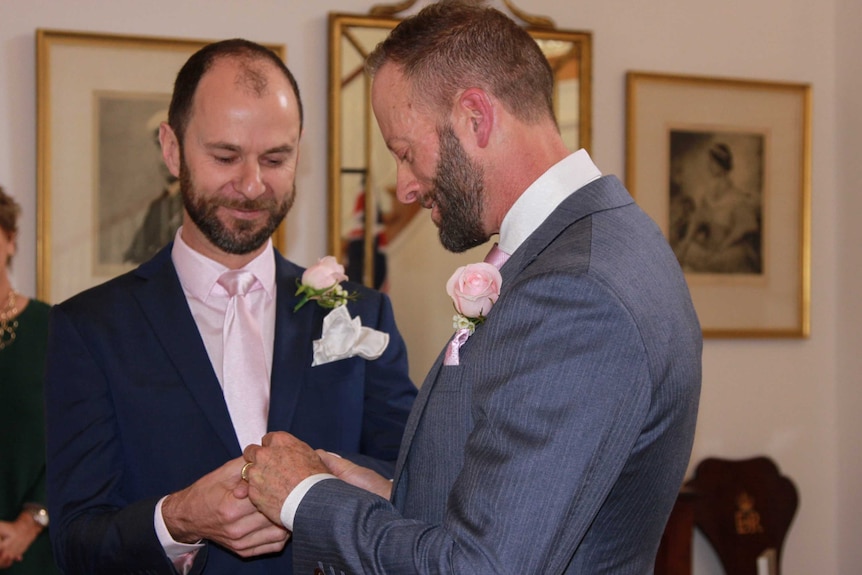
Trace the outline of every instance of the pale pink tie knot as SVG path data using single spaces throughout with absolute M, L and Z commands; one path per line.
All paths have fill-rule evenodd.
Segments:
M 229 296 L 244 296 L 252 290 L 259 282 L 254 274 L 245 270 L 231 270 L 224 273 L 219 277 L 218 282 L 227 292 Z

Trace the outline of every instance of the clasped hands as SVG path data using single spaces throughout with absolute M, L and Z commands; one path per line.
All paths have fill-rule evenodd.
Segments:
M 279 523 L 275 524 L 258 511 L 247 497 L 247 487 L 240 478 L 240 471 L 244 462 L 241 457 L 228 462 L 196 481 L 188 487 L 167 496 L 162 505 L 162 514 L 165 524 L 174 540 L 181 543 L 193 544 L 206 540 L 214 542 L 244 557 L 281 551 L 291 535 Z
M 347 483 L 389 499 L 392 485 L 390 481 L 370 469 L 362 467 L 335 454 L 322 450 L 315 450 L 292 435 L 285 432 L 271 432 L 264 436 L 260 445 L 250 445 L 244 450 L 245 472 L 240 486 L 235 492 L 236 497 L 247 497 L 258 510 L 275 524 L 281 525 L 281 510 L 286 499 L 301 482 L 312 475 L 328 473 Z
M 285 499 L 300 482 L 311 475 L 329 473 L 350 484 L 373 492 L 388 500 L 392 483 L 377 473 L 326 451 L 313 449 L 290 434 L 283 432 L 272 432 L 264 436 L 260 445 L 249 445 L 241 458 L 231 460 L 184 489 L 168 496 L 162 505 L 162 514 L 171 536 L 178 542 L 195 543 L 205 539 L 226 547 L 243 558 L 281 551 L 291 536 L 281 522 L 280 514 Z

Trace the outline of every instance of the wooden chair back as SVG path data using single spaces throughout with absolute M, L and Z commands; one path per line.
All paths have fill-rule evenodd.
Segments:
M 776 464 L 766 456 L 742 460 L 707 458 L 698 465 L 692 478 L 684 485 L 698 494 L 694 501 L 694 521 L 716 552 L 727 575 L 758 575 L 758 558 L 768 556 L 770 549 L 774 550 L 774 575 L 780 575 L 782 548 L 798 505 L 798 492 L 792 481 L 781 474 Z

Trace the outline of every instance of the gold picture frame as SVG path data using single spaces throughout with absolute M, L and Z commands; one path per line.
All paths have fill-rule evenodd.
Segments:
M 190 55 L 211 41 L 205 40 L 107 34 L 60 30 L 37 29 L 37 298 L 53 304 L 135 267 L 155 248 L 132 248 L 150 212 L 169 210 L 172 226 L 181 218 L 181 202 L 174 192 L 176 185 L 164 171 L 153 129 L 166 112 L 177 72 Z M 272 237 L 277 246 L 281 246 L 284 236 L 283 223 Z M 285 46 L 269 44 L 269 48 L 284 60 Z
M 810 334 L 810 229 L 812 89 L 808 84 L 665 74 L 631 71 L 626 77 L 626 184 L 638 203 L 659 225 L 683 266 L 705 337 L 722 338 L 747 337 L 802 338 Z

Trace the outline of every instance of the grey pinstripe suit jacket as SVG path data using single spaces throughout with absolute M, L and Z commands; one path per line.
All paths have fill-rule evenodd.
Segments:
M 441 366 L 442 354 L 427 377 L 411 413 L 400 451 L 391 503 L 333 479 L 316 484 L 300 505 L 295 521 L 294 556 L 296 573 L 374 573 L 651 574 L 659 541 L 685 472 L 693 440 L 701 380 L 701 332 L 680 267 L 657 226 L 642 212 L 615 176 L 594 181 L 567 198 L 503 265 L 500 300 L 462 348 L 460 366 Z

